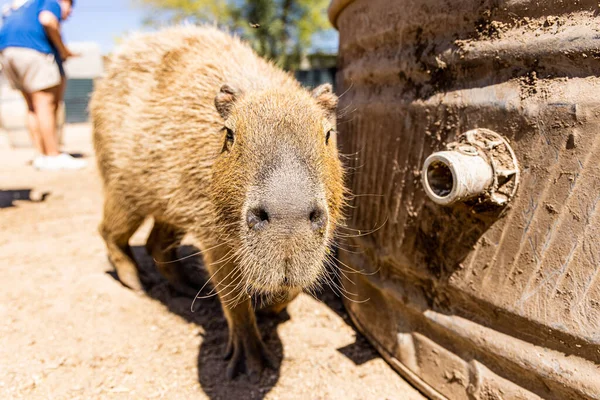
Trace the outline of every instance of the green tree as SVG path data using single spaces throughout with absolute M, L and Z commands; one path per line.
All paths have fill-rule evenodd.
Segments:
M 330 0 L 135 0 L 141 5 L 148 8 L 150 12 L 145 22 L 150 25 L 157 25 L 187 21 L 194 23 L 216 22 L 219 26 L 231 30 L 250 42 L 254 49 L 262 56 L 270 59 L 285 69 L 294 69 L 298 67 L 302 59 L 310 49 L 314 35 L 331 28 L 327 18 L 327 7 Z

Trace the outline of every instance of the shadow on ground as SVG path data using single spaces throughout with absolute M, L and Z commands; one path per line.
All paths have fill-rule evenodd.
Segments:
M 212 399 L 263 399 L 275 385 L 279 379 L 279 367 L 275 370 L 266 369 L 259 383 L 251 383 L 245 375 L 229 381 L 225 378 L 227 362 L 224 357 L 228 336 L 227 324 L 217 297 L 212 297 L 197 300 L 194 307 L 195 312 L 191 311 L 192 298 L 180 294 L 170 287 L 157 271 L 153 261 L 143 246 L 133 246 L 132 251 L 140 267 L 140 274 L 148 295 L 161 302 L 172 312 L 201 327 L 203 339 L 199 350 L 197 363 L 198 380 L 204 392 Z M 283 347 L 277 332 L 277 326 L 290 318 L 286 311 L 277 316 L 257 315 L 258 324 L 266 345 L 275 357 L 279 366 L 284 356 Z M 360 333 L 356 332 L 356 341 L 350 345 L 337 349 L 356 364 L 360 365 L 378 356 L 375 350 Z M 199 255 L 182 261 L 184 268 L 191 282 L 197 287 L 202 287 L 208 278 Z M 352 326 L 351 320 L 344 308 L 342 301 L 330 288 L 326 288 L 317 297 L 347 323 Z M 194 246 L 182 246 L 178 251 L 178 256 L 182 258 L 198 253 Z M 199 295 L 206 296 L 211 293 L 211 288 L 209 284 Z M 115 272 L 109 273 L 117 280 Z
M 259 383 L 253 383 L 245 376 L 240 376 L 230 382 L 225 378 L 227 363 L 224 357 L 228 336 L 228 328 L 217 296 L 197 300 L 194 306 L 195 312 L 191 311 L 192 298 L 179 293 L 169 286 L 156 270 L 154 263 L 143 246 L 136 246 L 131 249 L 140 267 L 141 277 L 148 295 L 164 304 L 172 312 L 201 327 L 202 342 L 199 350 L 197 364 L 198 380 L 204 392 L 212 399 L 262 399 L 273 387 L 279 379 L 279 370 L 265 370 Z M 277 325 L 290 318 L 286 312 L 277 317 L 258 317 L 258 322 L 265 344 L 275 357 L 279 366 L 283 357 L 283 347 L 277 332 Z M 182 263 L 189 278 L 195 287 L 201 287 L 208 278 L 200 256 L 185 259 Z M 182 246 L 177 252 L 181 258 L 197 253 L 197 248 L 190 246 Z M 208 284 L 199 296 L 206 296 L 210 294 L 212 288 Z
M 0 209 L 13 207 L 15 206 L 14 201 L 25 201 L 40 202 L 45 200 L 49 193 L 45 192 L 38 192 L 31 189 L 18 189 L 14 190 L 0 190 Z

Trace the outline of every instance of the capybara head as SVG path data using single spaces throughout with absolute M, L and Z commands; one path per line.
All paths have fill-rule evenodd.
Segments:
M 223 86 L 215 99 L 215 106 L 223 118 L 222 149 L 213 167 L 212 192 L 224 237 L 235 250 L 240 273 L 249 293 L 274 293 L 287 289 L 309 289 L 318 284 L 324 276 L 327 257 L 336 226 L 339 222 L 344 199 L 343 170 L 338 154 L 336 139 L 335 112 L 337 98 L 332 92 L 331 85 L 325 84 L 309 92 L 296 86 L 255 91 L 242 92 L 228 85 Z

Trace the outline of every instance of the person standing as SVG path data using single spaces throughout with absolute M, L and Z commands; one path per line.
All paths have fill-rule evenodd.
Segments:
M 86 161 L 72 157 L 68 154 L 60 152 L 57 131 L 57 117 L 59 105 L 62 101 L 66 84 L 63 62 L 74 55 L 64 44 L 61 35 L 61 23 L 67 20 L 71 14 L 75 0 L 16 0 L 11 7 L 6 10 L 0 30 L 0 62 L 4 74 L 13 88 L 21 92 L 27 104 L 28 109 L 27 126 L 35 146 L 40 154 L 33 161 L 34 167 L 41 170 L 79 169 L 85 167 Z

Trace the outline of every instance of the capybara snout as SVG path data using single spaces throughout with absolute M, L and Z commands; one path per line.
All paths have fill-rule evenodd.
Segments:
M 248 259 L 253 261 L 243 268 L 251 284 L 249 288 L 258 291 L 277 291 L 280 286 L 296 287 L 302 289 L 314 286 L 324 272 L 324 259 L 327 248 L 330 244 L 330 236 L 328 230 L 334 228 L 327 226 L 329 216 L 323 183 L 310 176 L 307 165 L 299 161 L 292 162 L 279 161 L 278 165 L 262 175 L 264 180 L 249 189 L 246 202 L 242 211 L 247 228 L 243 230 L 241 247 L 249 253 Z

